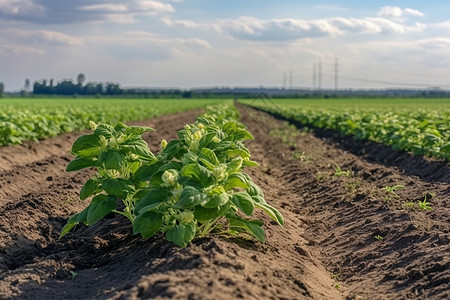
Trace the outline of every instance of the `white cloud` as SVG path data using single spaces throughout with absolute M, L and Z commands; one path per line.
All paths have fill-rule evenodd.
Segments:
M 131 31 L 127 32 L 123 32 L 119 35 L 113 36 L 92 36 L 88 38 L 89 44 L 94 46 L 106 53 L 107 52 L 112 56 L 122 60 L 131 60 L 140 59 L 153 61 L 160 60 L 166 60 L 178 56 L 185 56 L 194 51 L 211 48 L 211 46 L 206 40 L 195 38 L 171 38 L 161 37 L 157 35 L 142 31 Z
M 381 18 L 336 18 L 309 20 L 295 19 L 286 18 L 284 19 L 273 19 L 265 20 L 252 17 L 240 17 L 236 19 L 219 20 L 211 23 L 200 23 L 190 20 L 173 20 L 166 18 L 162 19 L 163 23 L 169 26 L 178 26 L 195 30 L 213 30 L 227 34 L 237 39 L 248 40 L 275 41 L 291 40 L 329 36 L 333 36 L 353 34 L 400 34 L 410 32 L 419 32 L 425 30 L 425 25 L 418 23 L 410 26 L 396 22 L 392 20 Z
M 23 44 L 28 45 L 33 44 L 41 46 L 46 45 L 69 46 L 82 45 L 82 40 L 78 38 L 70 36 L 60 32 L 47 30 L 28 30 L 30 31 L 19 29 L 9 29 L 7 30 L 0 30 L 0 37 L 5 39 L 10 43 L 19 44 Z
M 28 46 L 10 45 L 4 44 L 0 46 L 0 54 L 7 54 L 9 53 L 17 55 L 24 54 L 36 54 L 41 55 L 45 54 L 45 51 L 36 47 Z
M 112 0 L 94 0 L 72 1 L 42 0 L 0 0 L 0 17 L 9 20 L 18 20 L 33 23 L 51 24 L 60 23 L 104 22 L 129 23 L 137 22 L 137 16 L 154 16 L 160 14 L 176 12 L 171 3 L 154 0 L 132 0 L 128 1 Z
M 128 10 L 127 6 L 122 4 L 113 4 L 109 3 L 111 4 L 101 4 L 84 6 L 80 7 L 81 10 L 92 11 L 97 11 L 109 13 L 114 13 L 127 12 Z
M 35 4 L 32 0 L 0 0 L 0 13 L 11 16 L 19 16 L 31 14 L 31 13 L 36 14 L 42 14 L 45 12 L 45 8 L 43 6 Z
M 399 22 L 403 22 L 407 20 L 407 17 L 423 17 L 426 15 L 421 12 L 417 10 L 409 8 L 402 9 L 402 8 L 395 6 L 384 6 L 378 11 L 377 16 L 378 16 L 382 18 L 386 18 L 394 20 Z

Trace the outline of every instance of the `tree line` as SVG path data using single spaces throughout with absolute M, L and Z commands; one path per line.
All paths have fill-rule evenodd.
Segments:
M 75 84 L 72 80 L 63 80 L 54 85 L 53 79 L 47 80 L 43 80 L 34 82 L 33 87 L 32 93 L 36 95 L 86 95 L 90 96 L 97 95 L 122 95 L 124 92 L 117 83 L 94 83 L 90 82 L 86 84 L 84 84 L 86 78 L 84 74 L 80 73 L 77 77 Z M 27 93 L 27 80 L 25 83 L 25 90 Z

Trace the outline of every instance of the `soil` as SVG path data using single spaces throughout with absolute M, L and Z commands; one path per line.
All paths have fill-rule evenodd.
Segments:
M 93 174 L 92 170 L 67 173 L 64 168 L 73 157 L 69 153 L 72 143 L 81 133 L 73 133 L 21 146 L 0 147 L 0 299 L 276 299 L 450 299 L 450 164 L 436 159 L 414 156 L 374 143 L 354 141 L 324 130 L 305 128 L 294 128 L 283 121 L 254 110 L 240 107 L 243 121 L 256 139 L 248 143 L 253 159 L 262 165 L 246 170 L 264 192 L 266 200 L 282 212 L 286 222 L 284 228 L 277 225 L 261 212 L 255 214 L 265 222 L 266 243 L 262 244 L 245 237 L 229 238 L 214 236 L 196 240 L 185 248 L 179 248 L 158 236 L 145 240 L 133 234 L 128 221 L 120 216 L 112 216 L 91 227 L 79 226 L 59 241 L 58 236 L 68 217 L 84 208 L 89 202 L 79 200 L 78 194 L 83 183 Z M 157 151 L 161 138 L 172 139 L 184 124 L 192 123 L 200 111 L 196 110 L 139 122 L 158 130 L 145 136 L 152 150 Z M 430 202 L 431 210 L 421 210 L 417 202 Z M 396 195 L 382 189 L 397 185 L 405 186 L 394 191 Z M 335 172 L 338 165 L 342 172 Z

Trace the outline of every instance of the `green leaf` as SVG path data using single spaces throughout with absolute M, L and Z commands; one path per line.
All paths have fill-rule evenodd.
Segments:
M 103 163 L 105 169 L 112 169 L 120 171 L 125 161 L 125 154 L 117 150 L 108 150 L 107 152 L 103 152 L 100 156 L 100 163 Z
M 109 213 L 116 208 L 116 198 L 112 196 L 109 196 L 101 194 L 96 196 L 92 200 L 91 205 L 90 203 L 87 218 L 87 224 L 90 226 L 97 222 Z
M 156 159 L 155 155 L 151 152 L 149 148 L 147 143 L 139 137 L 135 137 L 130 139 L 125 143 L 127 144 L 120 145 L 120 150 L 121 150 L 128 153 L 132 153 L 139 156 L 142 159 L 149 161 L 155 161 Z
M 78 224 L 77 219 L 79 215 L 79 213 L 77 213 L 73 215 L 69 219 L 66 224 L 61 231 L 59 238 L 61 238 L 67 234 L 70 230 Z
M 149 181 L 153 175 L 157 172 L 161 165 L 158 163 L 157 163 L 149 165 L 149 164 L 142 165 L 139 169 L 137 169 L 134 175 L 134 178 L 141 181 Z
M 207 195 L 203 193 L 199 190 L 195 188 L 190 186 L 186 186 L 183 190 L 181 194 L 180 199 L 174 206 L 176 208 L 180 208 L 184 209 L 193 207 L 197 205 L 203 204 L 206 200 L 207 199 Z
M 69 162 L 69 163 L 66 168 L 67 173 L 68 172 L 75 171 L 90 167 L 96 167 L 98 166 L 98 162 L 93 160 L 90 158 L 80 157 L 76 157 L 76 158 Z
M 220 164 L 220 163 L 215 153 L 211 149 L 207 148 L 203 148 L 200 152 L 199 158 L 205 160 L 210 164 L 214 166 L 216 166 Z
M 211 208 L 207 208 L 200 206 L 196 206 L 194 209 L 194 216 L 196 220 L 200 222 L 204 222 L 215 219 L 215 218 L 219 216 L 220 210 L 220 208 L 219 207 Z
M 181 170 L 181 175 L 187 177 L 192 177 L 196 179 L 201 183 L 203 187 L 207 187 L 211 185 L 215 182 L 214 175 L 213 173 L 206 168 L 200 165 L 196 164 L 189 164 L 184 166 Z
M 114 128 L 110 125 L 106 124 L 102 124 L 98 125 L 94 132 L 94 135 L 98 137 L 101 136 L 103 136 L 108 139 L 112 137 L 115 133 L 116 132 Z
M 256 238 L 263 243 L 265 242 L 265 234 L 264 230 L 261 226 L 262 222 L 258 220 L 247 220 L 242 218 L 236 217 L 232 217 L 234 218 L 227 217 L 227 218 L 229 222 L 229 226 L 230 230 L 235 230 L 241 232 L 243 231 L 248 233 Z
M 126 199 L 128 194 L 134 193 L 135 189 L 135 188 L 133 184 L 130 180 L 128 180 L 121 178 L 107 178 L 102 181 L 102 188 L 109 194 L 121 199 Z
M 203 135 L 199 141 L 199 147 L 198 149 L 200 150 L 205 147 L 207 147 L 216 134 L 217 133 L 208 133 L 204 135 Z
M 284 218 L 280 212 L 276 209 L 270 205 L 266 203 L 261 203 L 255 202 L 255 206 L 260 208 L 264 210 L 268 215 L 280 225 L 283 226 L 284 224 Z
M 82 157 L 93 157 L 98 156 L 101 150 L 100 145 L 100 141 L 98 136 L 92 134 L 90 135 L 85 135 L 78 138 L 74 143 L 72 147 L 71 152 L 76 155 Z
M 154 187 L 154 188 L 149 189 L 148 193 L 139 201 L 137 203 L 135 206 L 135 212 L 139 212 L 144 208 L 150 205 L 152 205 L 156 203 L 161 203 L 166 201 L 171 195 L 167 188 L 158 187 Z
M 238 207 L 239 211 L 240 210 L 245 214 L 248 216 L 251 216 L 254 210 L 255 206 L 255 205 L 251 197 L 248 193 L 244 192 L 238 192 L 233 194 L 232 195 L 230 200 Z
M 209 198 L 209 199 L 205 204 L 201 205 L 206 208 L 210 208 L 219 207 L 225 204 L 229 201 L 229 197 L 227 193 L 220 193 L 222 194 L 215 195 Z
M 166 158 L 169 160 L 176 156 L 178 151 L 179 151 L 182 146 L 182 144 L 180 140 L 173 140 L 171 141 L 170 141 L 162 152 L 162 155 L 167 157 Z
M 154 129 L 150 127 L 142 126 L 130 126 L 126 128 L 125 133 L 126 135 L 141 136 L 143 133 L 151 131 L 154 131 Z
M 232 189 L 238 188 L 242 188 L 244 189 L 248 188 L 248 185 L 246 184 L 240 179 L 236 177 L 229 177 L 226 181 L 224 185 L 225 190 L 228 191 Z
M 237 172 L 241 170 L 243 164 L 243 160 L 241 157 L 237 157 L 237 158 L 232 159 L 232 161 L 228 163 L 227 168 L 227 172 L 232 173 Z
M 133 234 L 141 234 L 145 238 L 149 238 L 156 234 L 156 233 L 162 229 L 163 219 L 162 215 L 153 211 L 148 211 L 138 215 L 135 219 L 133 223 Z
M 86 225 L 87 225 L 87 217 L 90 206 L 87 206 L 82 212 L 78 214 L 78 216 L 76 220 L 78 223 L 82 223 Z
M 251 160 L 244 160 L 243 163 L 244 166 L 249 167 L 259 166 L 260 165 L 256 162 Z
M 168 241 L 170 241 L 174 243 L 180 247 L 186 247 L 187 244 L 195 237 L 196 231 L 196 227 L 195 223 L 180 223 L 167 231 L 166 233 L 166 237 Z
M 101 185 L 98 181 L 93 179 L 89 179 L 83 186 L 80 191 L 80 199 L 83 200 L 94 194 L 99 188 L 100 190 Z

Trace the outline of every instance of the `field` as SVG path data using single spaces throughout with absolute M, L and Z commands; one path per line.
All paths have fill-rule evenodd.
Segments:
M 351 136 L 343 136 L 334 130 L 308 125 L 293 126 L 282 119 L 237 103 L 241 119 L 255 139 L 245 142 L 253 160 L 261 166 L 244 169 L 264 193 L 266 201 L 281 212 L 285 220 L 283 228 L 260 210 L 255 210 L 255 216 L 264 221 L 265 244 L 245 235 L 229 236 L 214 234 L 193 241 L 182 249 L 158 234 L 146 240 L 135 234 L 124 216 L 108 215 L 93 226 L 80 225 L 59 240 L 60 232 L 70 216 L 84 209 L 90 203 L 79 199 L 80 189 L 95 172 L 90 169 L 66 173 L 66 166 L 75 157 L 68 152 L 78 137 L 91 131 L 65 133 L 35 142 L 25 142 L 20 145 L 0 147 L 0 271 L 0 298 L 11 299 L 336 299 L 450 299 L 450 166 L 445 156 L 445 143 L 429 148 L 438 151 L 438 157 L 418 155 L 405 151 L 398 151 L 378 141 L 356 140 Z M 139 117 L 133 124 L 152 127 L 157 131 L 145 133 L 144 137 L 153 153 L 159 153 L 161 140 L 177 139 L 177 131 L 193 121 L 203 111 L 204 101 L 192 109 L 160 116 Z M 373 112 L 382 114 L 388 107 L 392 112 L 406 109 L 411 116 L 416 110 L 437 115 L 429 120 L 439 132 L 441 140 L 448 141 L 448 123 L 438 121 L 441 115 L 448 120 L 449 100 L 415 103 L 411 100 L 394 105 L 389 101 L 378 105 L 372 102 Z M 353 100 L 334 102 L 292 101 L 276 101 L 276 106 L 291 112 L 300 106 L 324 113 L 342 108 L 329 108 L 331 103 L 366 110 L 368 104 Z M 273 102 L 254 101 L 262 108 L 271 109 Z M 108 111 L 112 105 L 106 101 L 103 109 L 96 107 L 98 111 Z M 126 113 L 123 107 L 114 112 Z
M 285 100 L 269 103 L 265 101 L 248 101 L 244 102 L 264 110 L 281 115 L 286 118 L 304 125 L 335 130 L 344 135 L 351 135 L 360 140 L 369 140 L 390 145 L 393 149 L 411 151 L 416 154 L 441 157 L 450 161 L 450 99 L 416 99 L 388 98 L 386 99 L 346 99 L 335 100 L 331 99 L 295 100 Z
M 17 144 L 27 140 L 36 140 L 54 136 L 63 133 L 89 128 L 89 120 L 95 120 L 99 122 L 112 123 L 140 120 L 190 109 L 200 108 L 221 101 L 217 100 L 195 100 L 187 101 L 183 100 L 165 99 L 150 100 L 146 99 L 101 99 L 41 98 L 0 98 L 0 145 Z

